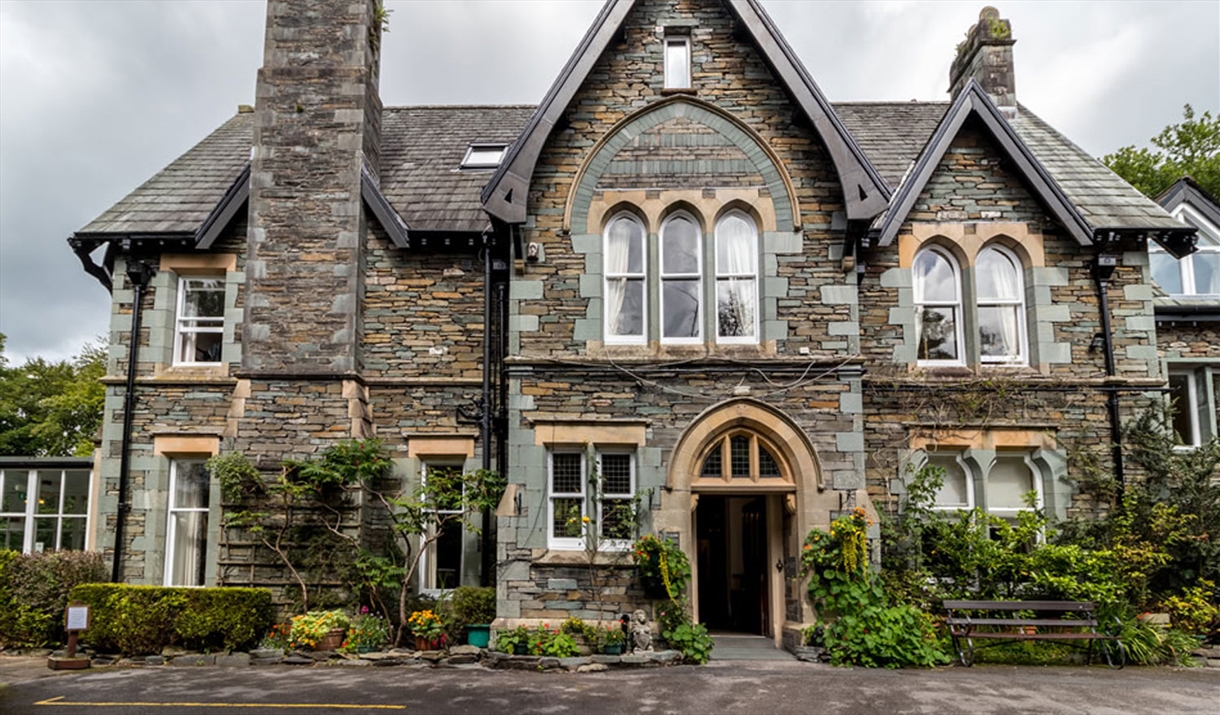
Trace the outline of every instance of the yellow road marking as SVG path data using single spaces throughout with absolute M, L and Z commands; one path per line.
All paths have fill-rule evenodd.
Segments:
M 210 703 L 188 702 L 81 702 L 64 700 L 65 696 L 59 696 L 34 703 L 39 706 L 74 706 L 97 707 L 185 707 L 208 708 L 247 708 L 290 709 L 319 708 L 373 710 L 405 710 L 407 706 L 401 705 L 310 703 Z

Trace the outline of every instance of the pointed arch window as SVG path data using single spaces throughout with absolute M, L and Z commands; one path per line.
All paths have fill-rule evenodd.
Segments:
M 914 299 L 916 307 L 917 356 L 919 364 L 940 365 L 958 365 L 963 363 L 964 345 L 961 316 L 962 310 L 960 271 L 954 258 L 941 248 L 933 246 L 922 250 L 916 257 L 914 263 Z
M 689 214 L 679 212 L 670 216 L 661 226 L 660 237 L 661 290 L 660 295 L 661 305 L 662 343 L 701 343 L 703 318 L 702 303 L 702 239 L 700 227 Z
M 711 482 L 722 482 L 732 485 L 750 482 L 761 483 L 776 483 L 792 481 L 777 454 L 775 446 L 755 433 L 746 431 L 733 431 L 717 439 L 707 448 L 701 461 L 698 481 L 705 485 Z
M 758 342 L 757 231 L 754 222 L 742 211 L 730 211 L 717 222 L 715 234 L 716 256 L 717 339 L 721 343 Z
M 604 302 L 606 343 L 643 343 L 645 339 L 646 303 L 646 269 L 645 230 L 638 218 L 629 213 L 619 213 L 608 223 L 605 233 L 605 283 Z
M 1024 292 L 1021 264 L 1011 253 L 997 246 L 990 246 L 981 251 L 976 259 L 975 274 L 977 285 L 978 327 L 980 356 L 983 363 L 1024 363 L 1026 359 Z

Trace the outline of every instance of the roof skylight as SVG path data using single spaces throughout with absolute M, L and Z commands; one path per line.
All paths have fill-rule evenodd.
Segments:
M 460 166 L 463 169 L 477 169 L 494 168 L 498 166 L 503 158 L 507 148 L 507 144 L 471 144 Z

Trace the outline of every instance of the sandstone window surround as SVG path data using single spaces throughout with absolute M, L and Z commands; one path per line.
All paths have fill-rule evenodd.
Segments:
M 588 547 L 587 536 L 593 529 L 599 550 L 625 550 L 630 547 L 631 535 L 628 531 L 627 515 L 632 508 L 637 481 L 635 451 L 625 447 L 601 446 L 582 448 L 555 446 L 548 451 L 547 506 L 548 548 L 554 550 L 583 550 Z
M 951 251 L 937 242 L 920 249 L 913 261 L 913 288 L 918 366 L 924 367 L 961 366 L 978 363 L 996 365 L 1024 366 L 1029 362 L 1025 297 L 1024 268 L 1021 261 L 1012 251 L 996 243 L 987 244 L 973 256 L 972 280 L 966 282 L 958 260 Z
M 237 306 L 237 293 L 245 275 L 237 271 L 237 258 L 235 254 L 221 253 L 201 254 L 162 254 L 158 274 L 154 281 L 158 296 L 156 310 L 166 310 L 165 325 L 172 325 L 172 335 L 167 331 L 164 339 L 154 339 L 151 346 L 165 350 L 157 361 L 176 370 L 201 370 L 212 372 L 240 359 L 240 351 L 233 332 L 240 329 L 240 310 Z M 166 297 L 164 301 L 160 298 L 162 291 Z
M 0 469 L 0 548 L 29 553 L 39 553 L 58 550 L 83 550 L 86 546 L 86 535 L 89 529 L 89 496 L 92 492 L 92 472 L 88 470 L 60 469 L 32 469 L 19 467 Z
M 478 554 L 479 542 L 478 535 L 466 530 L 459 522 L 449 526 L 439 539 L 427 548 L 421 557 L 418 586 L 423 594 L 436 595 L 445 589 L 478 582 L 481 564 Z M 468 435 L 458 434 L 416 433 L 407 435 L 408 458 L 400 468 L 421 486 L 426 485 L 428 475 L 437 470 L 449 470 L 466 471 L 478 468 L 478 461 L 475 457 L 475 437 Z M 409 491 L 415 487 L 408 484 Z
M 603 234 L 603 289 L 604 301 L 603 340 L 607 345 L 642 345 L 654 340 L 664 345 L 699 345 L 707 342 L 710 333 L 719 344 L 758 344 L 760 332 L 759 286 L 760 248 L 756 221 L 741 208 L 729 208 L 716 220 L 712 241 L 704 241 L 701 219 L 685 208 L 672 208 L 661 222 L 654 250 L 649 245 L 647 227 L 633 210 L 619 209 L 606 224 Z M 715 304 L 715 311 L 709 315 L 706 306 Z
M 1168 374 L 1171 422 L 1177 440 L 1181 449 L 1193 449 L 1209 442 L 1216 434 L 1217 406 L 1214 402 L 1215 389 L 1214 382 L 1216 378 L 1215 371 L 1207 366 L 1182 364 L 1169 366 Z

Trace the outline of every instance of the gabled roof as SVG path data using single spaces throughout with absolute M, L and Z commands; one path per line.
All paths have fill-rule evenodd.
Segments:
M 849 219 L 870 219 L 884 209 L 890 196 L 890 189 L 849 134 L 822 93 L 777 29 L 756 0 L 723 0 L 820 136 L 835 164 L 843 191 Z M 509 223 L 525 222 L 527 192 L 537 160 L 548 137 L 599 58 L 617 34 L 636 0 L 608 0 L 540 104 L 519 138 L 482 193 L 483 207 L 493 216 Z
M 1092 245 L 1093 232 L 1083 217 L 980 86 L 972 78 L 950 106 L 916 162 L 893 198 L 889 209 L 874 225 L 878 230 L 878 244 L 884 246 L 890 245 L 957 134 L 969 117 L 976 116 L 1009 158 L 1033 191 L 1071 236 L 1081 245 Z
M 1186 176 L 1177 181 L 1157 198 L 1157 203 L 1170 213 L 1184 203 L 1208 219 L 1214 225 L 1220 228 L 1220 204 L 1197 184 L 1193 178 Z

